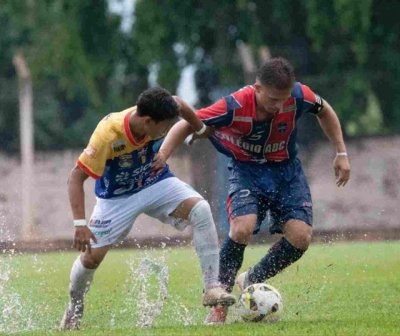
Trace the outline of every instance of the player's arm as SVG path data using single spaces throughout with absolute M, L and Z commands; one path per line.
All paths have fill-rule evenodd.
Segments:
M 152 168 L 152 173 L 156 174 L 163 169 L 167 161 L 177 147 L 182 144 L 189 135 L 193 133 L 193 129 L 191 125 L 187 121 L 182 119 L 178 122 L 170 129 L 163 142 L 158 152 L 153 161 Z M 207 130 L 203 135 L 209 134 Z
M 180 120 L 171 128 L 166 136 L 164 141 L 160 148 L 159 153 L 162 157 L 165 163 L 176 148 L 182 144 L 189 135 L 193 133 L 193 129 L 191 125 L 185 120 Z
M 185 116 L 181 115 L 186 119 L 180 121 L 173 126 L 168 133 L 160 149 L 161 154 L 167 159 L 178 146 L 183 143 L 188 136 L 194 133 L 192 138 L 189 142 L 189 144 L 194 140 L 200 138 L 207 138 L 213 135 L 215 128 L 219 128 L 227 125 L 232 122 L 233 114 L 228 114 L 226 99 L 220 99 L 220 100 L 208 107 L 196 111 L 196 113 L 185 103 L 181 99 L 182 105 L 182 112 Z
M 181 120 L 173 125 L 166 136 L 161 146 L 159 151 L 155 157 L 153 161 L 152 170 L 153 174 L 157 174 L 165 166 L 167 161 L 177 147 L 179 147 L 191 134 L 192 136 L 189 140 L 188 144 L 192 143 L 194 139 L 202 138 L 206 138 L 212 135 L 214 131 L 213 127 L 206 126 L 205 131 L 199 134 L 199 132 L 193 134 L 193 127 L 185 120 Z
M 84 193 L 84 181 L 89 177 L 86 173 L 80 169 L 77 164 L 72 170 L 69 177 L 68 182 L 68 191 L 70 204 L 74 220 L 83 219 L 85 218 Z
M 72 170 L 69 177 L 68 182 L 68 191 L 69 199 L 74 221 L 75 231 L 74 238 L 74 242 L 73 246 L 80 251 L 85 252 L 87 248 L 90 254 L 90 239 L 96 240 L 95 236 L 87 226 L 85 218 L 84 183 L 88 176 L 77 164 Z
M 90 254 L 90 238 L 96 243 L 96 238 L 86 224 L 84 193 L 84 183 L 88 176 L 97 179 L 101 177 L 104 171 L 106 162 L 111 156 L 111 149 L 110 142 L 107 137 L 109 130 L 109 124 L 106 117 L 99 123 L 91 137 L 88 145 L 80 155 L 76 165 L 70 173 L 68 184 L 68 189 L 70 204 L 73 216 L 75 229 L 74 240 L 74 247 L 83 252 L 87 249 Z
M 181 145 L 189 135 L 193 134 L 193 135 L 189 142 L 190 145 L 194 139 L 201 138 L 207 138 L 212 135 L 214 128 L 205 125 L 201 119 L 196 114 L 190 106 L 180 98 L 174 95 L 174 98 L 178 104 L 180 109 L 180 114 L 183 119 L 178 122 L 170 129 L 163 142 L 153 162 L 153 173 L 155 173 L 162 169 L 175 149 Z
M 336 156 L 334 160 L 334 167 L 336 179 L 336 184 L 339 186 L 345 186 L 348 181 L 350 177 L 350 165 L 347 154 L 346 147 L 344 141 L 341 127 L 340 122 L 334 110 L 331 106 L 327 101 L 323 100 L 323 104 L 321 110 L 317 113 L 317 117 L 320 125 L 322 129 L 331 142 L 335 146 L 336 152 Z
M 193 109 L 184 101 L 179 97 L 177 96 L 172 97 L 174 98 L 177 103 L 179 107 L 180 115 L 191 127 L 192 128 L 192 132 L 204 133 L 206 129 L 206 126 L 202 121 L 195 113 Z
M 180 121 L 173 126 L 169 131 L 157 155 L 153 164 L 153 172 L 156 172 L 163 167 L 170 156 L 177 147 L 183 143 L 188 136 L 194 133 L 192 138 L 189 142 L 190 145 L 193 140 L 200 138 L 207 138 L 213 135 L 215 128 L 219 128 L 228 125 L 232 122 L 233 113 L 229 114 L 227 110 L 227 104 L 225 99 L 221 99 L 209 107 L 197 110 L 195 114 L 189 106 L 190 111 L 186 111 L 189 118 Z M 190 118 L 195 118 L 199 120 L 202 126 L 201 128 L 194 127 L 193 122 L 190 122 Z M 197 122 L 196 120 L 196 125 L 200 125 Z M 202 119 L 204 122 L 207 126 L 204 125 Z

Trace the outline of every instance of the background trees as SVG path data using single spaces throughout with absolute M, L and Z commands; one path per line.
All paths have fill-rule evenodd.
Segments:
M 31 0 L 19 1 L 3 0 L 0 9 L 0 128 L 1 150 L 16 151 L 18 147 L 17 88 L 15 71 L 12 64 L 12 57 L 18 50 L 24 53 L 33 75 L 36 131 L 35 136 L 36 147 L 40 149 L 57 149 L 80 146 L 87 142 L 87 136 L 101 115 L 134 104 L 137 96 L 148 84 L 149 75 L 156 79 L 157 83 L 175 92 L 183 69 L 188 65 L 194 65 L 199 107 L 231 90 L 252 82 L 255 69 L 268 54 L 287 56 L 295 65 L 299 79 L 310 84 L 314 89 L 334 105 L 342 120 L 349 136 L 400 132 L 399 93 L 400 86 L 399 23 L 396 16 L 400 9 L 399 1 L 355 0 L 262 0 L 178 1 L 136 0 L 134 23 L 131 30 L 121 31 L 121 17 L 109 11 L 109 2 L 102 0 Z

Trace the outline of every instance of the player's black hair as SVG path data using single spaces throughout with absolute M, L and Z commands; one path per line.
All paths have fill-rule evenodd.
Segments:
M 271 86 L 279 90 L 284 90 L 293 87 L 295 80 L 294 68 L 289 61 L 281 57 L 273 58 L 266 61 L 259 69 L 257 73 L 257 78 L 262 85 L 266 85 Z
M 145 90 L 139 96 L 136 104 L 137 106 L 137 114 L 140 116 L 148 116 L 152 119 L 157 123 L 161 121 L 174 119 L 178 117 L 179 111 L 178 105 L 170 93 L 165 89 L 159 87 L 156 87 Z

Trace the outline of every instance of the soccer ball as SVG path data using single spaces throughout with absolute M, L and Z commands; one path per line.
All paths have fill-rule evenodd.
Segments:
M 239 299 L 239 311 L 240 315 L 244 321 L 249 321 L 256 322 L 263 321 L 274 322 L 278 320 L 283 310 L 283 304 L 281 295 L 273 286 L 263 283 L 259 283 L 257 284 L 253 284 L 244 289 Z

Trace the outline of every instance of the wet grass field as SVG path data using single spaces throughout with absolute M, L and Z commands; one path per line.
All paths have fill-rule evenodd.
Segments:
M 0 334 L 47 335 L 268 335 L 400 335 L 400 242 L 365 242 L 356 243 L 313 244 L 301 260 L 270 281 L 281 293 L 284 299 L 284 311 L 281 321 L 273 324 L 263 323 L 243 323 L 235 313 L 235 308 L 231 309 L 228 324 L 221 326 L 206 326 L 202 324 L 207 312 L 201 305 L 201 278 L 200 269 L 193 249 L 189 247 L 148 250 L 112 250 L 96 273 L 93 285 L 87 297 L 85 314 L 80 331 L 67 333 L 56 331 L 68 299 L 67 290 L 70 268 L 77 254 L 72 252 L 40 254 L 18 254 L 2 253 L 0 261 Z M 264 254 L 269 246 L 257 245 L 247 247 L 243 269 L 247 268 Z M 162 298 L 167 292 L 167 299 Z

